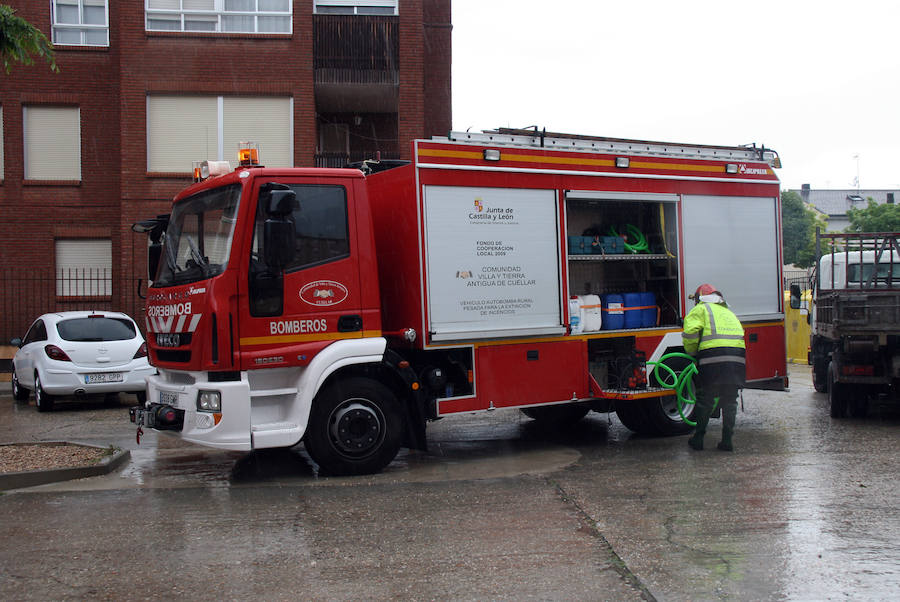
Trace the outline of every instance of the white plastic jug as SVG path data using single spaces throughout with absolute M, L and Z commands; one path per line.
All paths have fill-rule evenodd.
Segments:
M 596 332 L 601 329 L 602 321 L 601 301 L 599 295 L 585 295 L 577 297 L 580 303 L 582 328 L 582 332 Z

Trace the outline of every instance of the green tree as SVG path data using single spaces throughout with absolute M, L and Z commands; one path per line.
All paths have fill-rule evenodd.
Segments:
M 852 208 L 847 211 L 850 224 L 844 231 L 851 232 L 895 232 L 900 231 L 900 206 L 893 204 L 877 204 L 870 196 L 867 208 L 861 209 Z
M 0 55 L 5 73 L 10 74 L 11 64 L 17 62 L 27 65 L 33 64 L 32 54 L 43 58 L 49 63 L 51 70 L 58 72 L 53 45 L 42 32 L 25 20 L 15 15 L 15 10 L 8 5 L 0 4 Z
M 793 264 L 799 267 L 809 267 L 815 262 L 815 230 L 817 225 L 825 231 L 825 221 L 812 210 L 807 208 L 799 194 L 793 191 L 782 191 L 782 200 L 783 255 L 785 264 Z

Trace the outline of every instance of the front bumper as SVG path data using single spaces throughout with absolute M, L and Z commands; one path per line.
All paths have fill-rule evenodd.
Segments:
M 180 438 L 191 443 L 226 450 L 251 451 L 250 387 L 245 372 L 240 380 L 211 382 L 206 372 L 172 373 L 162 369 L 159 374 L 147 378 L 147 400 L 144 405 L 131 408 L 130 415 L 132 421 L 139 426 L 147 426 Z M 200 391 L 219 391 L 222 409 L 218 412 L 198 411 L 197 402 Z M 172 419 L 167 419 L 169 408 L 177 415 Z

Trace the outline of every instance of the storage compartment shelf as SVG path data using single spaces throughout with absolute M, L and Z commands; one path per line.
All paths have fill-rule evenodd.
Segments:
M 673 260 L 677 258 L 662 254 L 592 254 L 590 255 L 587 254 L 583 255 L 567 255 L 568 261 L 628 261 L 651 260 Z

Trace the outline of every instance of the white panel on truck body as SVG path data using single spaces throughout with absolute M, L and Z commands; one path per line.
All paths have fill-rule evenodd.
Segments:
M 684 286 L 686 295 L 692 294 L 700 284 L 708 282 L 719 289 L 734 312 L 743 319 L 773 317 L 779 316 L 781 291 L 778 276 L 778 246 L 781 242 L 777 235 L 777 199 L 719 196 L 694 196 L 686 195 L 682 197 L 683 219 Z M 687 300 L 687 311 L 692 307 L 692 302 Z
M 429 330 L 434 341 L 511 336 L 528 336 L 564 333 L 561 304 L 559 221 L 557 194 L 555 190 L 514 189 L 478 187 L 425 186 L 424 191 L 427 283 Z

